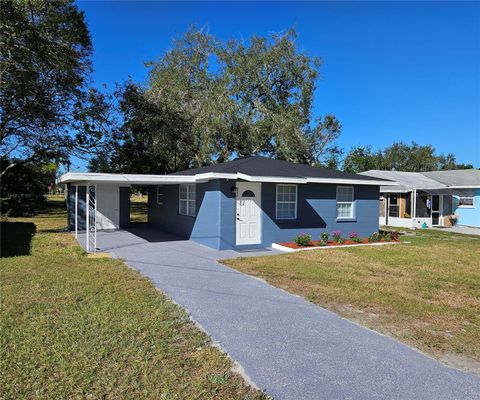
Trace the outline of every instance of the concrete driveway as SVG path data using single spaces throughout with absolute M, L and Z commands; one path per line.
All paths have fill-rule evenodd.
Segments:
M 267 251 L 258 253 L 239 253 L 232 251 L 218 251 L 145 228 L 130 231 L 100 232 L 97 243 L 101 249 L 123 259 L 132 267 L 151 279 L 155 285 L 190 312 L 192 318 L 199 323 L 218 345 L 243 367 L 246 374 L 257 386 L 275 399 L 305 400 L 310 399 L 433 399 L 480 399 L 480 377 L 450 368 L 395 340 L 361 327 L 299 297 L 273 287 L 264 282 L 221 265 L 216 260 L 233 257 L 272 253 Z

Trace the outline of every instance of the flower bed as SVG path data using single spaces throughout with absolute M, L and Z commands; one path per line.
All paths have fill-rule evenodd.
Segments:
M 328 248 L 335 247 L 366 246 L 364 245 L 379 245 L 395 243 L 399 243 L 399 232 L 393 231 L 385 231 L 375 232 L 367 238 L 360 238 L 357 232 L 352 231 L 348 234 L 349 238 L 343 238 L 340 231 L 333 231 L 330 235 L 325 231 L 320 236 L 319 240 L 312 240 L 311 235 L 304 233 L 300 233 L 292 242 L 286 242 L 274 243 L 272 247 L 285 251 L 293 251 Z
M 365 244 L 370 243 L 367 238 L 363 238 L 365 239 L 361 239 L 361 242 L 355 242 L 351 240 L 347 239 L 346 239 L 344 243 L 341 244 L 330 240 L 328 241 L 326 246 L 320 246 L 320 241 L 318 240 L 312 240 L 310 245 L 306 246 L 300 246 L 298 245 L 294 242 L 282 242 L 278 243 L 279 245 L 294 249 L 307 248 L 314 247 L 343 246 L 348 245 Z M 383 240 L 379 241 L 383 243 Z

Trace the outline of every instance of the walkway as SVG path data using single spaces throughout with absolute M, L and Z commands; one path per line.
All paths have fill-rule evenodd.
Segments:
M 299 297 L 273 287 L 260 280 L 218 264 L 217 259 L 259 254 L 229 251 L 220 252 L 189 241 L 146 229 L 131 232 L 121 231 L 99 234 L 98 243 L 101 249 L 123 259 L 130 265 L 152 280 L 154 284 L 191 313 L 192 318 L 200 324 L 220 347 L 239 363 L 252 381 L 276 400 L 339 399 L 399 399 L 406 400 L 479 399 L 480 380 L 477 376 L 450 368 L 395 340 L 361 327 Z M 260 254 L 271 254 L 267 251 Z

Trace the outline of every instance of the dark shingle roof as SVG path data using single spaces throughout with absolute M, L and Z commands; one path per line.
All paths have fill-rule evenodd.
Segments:
M 217 173 L 242 173 L 246 175 L 253 176 L 284 177 L 293 178 L 316 178 L 339 179 L 385 181 L 385 179 L 371 177 L 337 171 L 321 167 L 317 167 L 259 156 L 244 156 L 228 162 L 210 165 L 203 167 L 191 169 L 174 173 L 173 175 L 193 175 L 212 172 Z

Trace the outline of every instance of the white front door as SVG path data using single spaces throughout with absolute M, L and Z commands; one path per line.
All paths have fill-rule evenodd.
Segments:
M 97 207 L 97 229 L 119 229 L 119 187 L 114 185 L 97 185 L 96 191 Z
M 257 244 L 261 243 L 261 183 L 241 182 L 237 182 L 237 186 L 238 190 L 236 202 L 236 245 L 244 245 Z

